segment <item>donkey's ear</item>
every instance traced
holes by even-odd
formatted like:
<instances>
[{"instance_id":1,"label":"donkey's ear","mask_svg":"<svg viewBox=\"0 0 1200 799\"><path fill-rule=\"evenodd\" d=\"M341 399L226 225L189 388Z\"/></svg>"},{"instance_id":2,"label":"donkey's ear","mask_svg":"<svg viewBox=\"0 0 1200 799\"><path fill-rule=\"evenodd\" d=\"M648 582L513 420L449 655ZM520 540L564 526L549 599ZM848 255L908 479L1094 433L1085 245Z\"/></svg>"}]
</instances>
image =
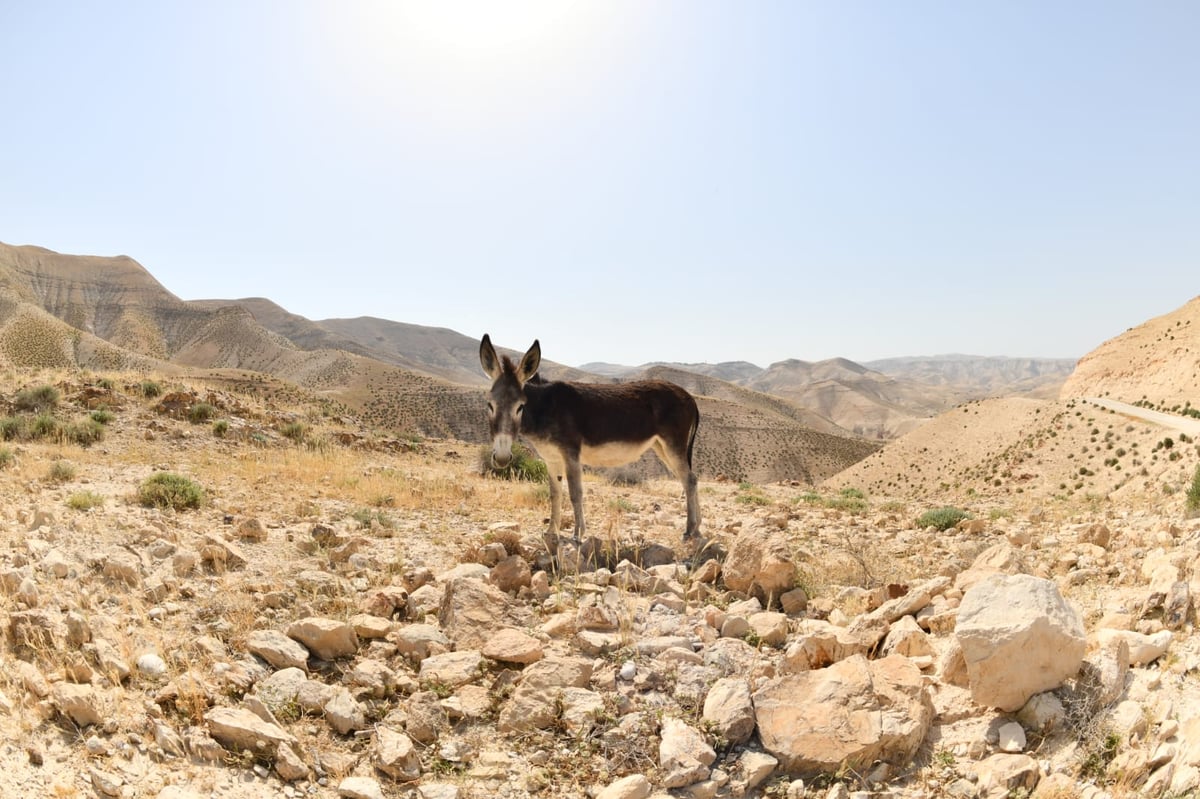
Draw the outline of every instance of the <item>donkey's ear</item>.
<instances>
[{"instance_id":1,"label":"donkey's ear","mask_svg":"<svg viewBox=\"0 0 1200 799\"><path fill-rule=\"evenodd\" d=\"M517 379L522 385L537 373L540 363L541 356L539 343L536 339L530 348L523 357L519 365L517 372Z\"/></svg>"},{"instance_id":2,"label":"donkey's ear","mask_svg":"<svg viewBox=\"0 0 1200 799\"><path fill-rule=\"evenodd\" d=\"M494 347L491 342L488 334L484 334L480 347L480 360L483 370L492 380L498 379L502 372L502 367Z\"/></svg>"}]
</instances>

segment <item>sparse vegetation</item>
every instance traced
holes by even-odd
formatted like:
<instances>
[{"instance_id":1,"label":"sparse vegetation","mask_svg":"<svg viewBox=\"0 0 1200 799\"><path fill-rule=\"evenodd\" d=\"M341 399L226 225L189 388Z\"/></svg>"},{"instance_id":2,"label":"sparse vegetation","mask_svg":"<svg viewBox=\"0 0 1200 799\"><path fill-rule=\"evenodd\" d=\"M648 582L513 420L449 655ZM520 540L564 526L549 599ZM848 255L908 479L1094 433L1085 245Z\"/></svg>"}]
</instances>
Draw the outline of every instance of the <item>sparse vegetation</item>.
<instances>
[{"instance_id":1,"label":"sparse vegetation","mask_svg":"<svg viewBox=\"0 0 1200 799\"><path fill-rule=\"evenodd\" d=\"M493 460L491 446L483 447L480 452L480 469L482 473L510 480L521 480L542 483L549 482L548 470L545 462L536 457L531 450L519 443L514 443L512 449L512 458L508 465L501 467L496 466Z\"/></svg>"},{"instance_id":2,"label":"sparse vegetation","mask_svg":"<svg viewBox=\"0 0 1200 799\"><path fill-rule=\"evenodd\" d=\"M146 380L139 383L139 390L143 398L148 399L155 399L159 397L163 394L163 390L162 386L158 381Z\"/></svg>"},{"instance_id":3,"label":"sparse vegetation","mask_svg":"<svg viewBox=\"0 0 1200 799\"><path fill-rule=\"evenodd\" d=\"M190 422L194 424L202 424L213 420L218 414L217 408L206 402L199 402L192 405L187 412L187 417Z\"/></svg>"},{"instance_id":4,"label":"sparse vegetation","mask_svg":"<svg viewBox=\"0 0 1200 799\"><path fill-rule=\"evenodd\" d=\"M52 482L59 483L67 482L74 479L77 475L78 470L76 466L68 461L62 460L55 460L50 466L46 476L46 479Z\"/></svg>"},{"instance_id":5,"label":"sparse vegetation","mask_svg":"<svg viewBox=\"0 0 1200 799\"><path fill-rule=\"evenodd\" d=\"M386 529L391 529L395 527L395 522L388 514L378 509L366 508L362 508L353 512L351 516L361 529L368 530L376 526Z\"/></svg>"},{"instance_id":6,"label":"sparse vegetation","mask_svg":"<svg viewBox=\"0 0 1200 799\"><path fill-rule=\"evenodd\" d=\"M198 508L204 503L205 491L190 478L170 472L158 472L143 481L138 490L138 500L143 506L180 511Z\"/></svg>"},{"instance_id":7,"label":"sparse vegetation","mask_svg":"<svg viewBox=\"0 0 1200 799\"><path fill-rule=\"evenodd\" d=\"M68 498L67 503L68 507L74 510L81 511L86 511L103 506L105 500L103 496L91 491L82 491L74 493Z\"/></svg>"},{"instance_id":8,"label":"sparse vegetation","mask_svg":"<svg viewBox=\"0 0 1200 799\"><path fill-rule=\"evenodd\" d=\"M280 427L280 434L286 438L298 443L303 442L307 434L307 426L300 422L288 422Z\"/></svg>"},{"instance_id":9,"label":"sparse vegetation","mask_svg":"<svg viewBox=\"0 0 1200 799\"><path fill-rule=\"evenodd\" d=\"M18 391L13 400L13 405L17 410L42 414L50 412L57 408L62 396L56 387L49 385L43 385Z\"/></svg>"},{"instance_id":10,"label":"sparse vegetation","mask_svg":"<svg viewBox=\"0 0 1200 799\"><path fill-rule=\"evenodd\" d=\"M945 506L926 511L916 519L916 526L921 529L932 527L940 531L944 531L954 527L962 521L972 517L968 512L960 508L952 506Z\"/></svg>"},{"instance_id":11,"label":"sparse vegetation","mask_svg":"<svg viewBox=\"0 0 1200 799\"><path fill-rule=\"evenodd\" d=\"M1194 470L1192 480L1186 494L1186 509L1189 517L1194 517L1200 515L1200 464L1197 464Z\"/></svg>"}]
</instances>

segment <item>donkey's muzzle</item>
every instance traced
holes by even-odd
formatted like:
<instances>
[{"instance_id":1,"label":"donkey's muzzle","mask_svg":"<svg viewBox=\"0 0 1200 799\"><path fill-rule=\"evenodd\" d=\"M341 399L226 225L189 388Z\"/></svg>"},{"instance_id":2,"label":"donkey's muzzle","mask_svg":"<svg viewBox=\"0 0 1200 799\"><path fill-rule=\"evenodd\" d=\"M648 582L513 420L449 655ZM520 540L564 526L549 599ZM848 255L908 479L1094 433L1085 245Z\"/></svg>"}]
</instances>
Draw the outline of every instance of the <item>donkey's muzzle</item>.
<instances>
[{"instance_id":1,"label":"donkey's muzzle","mask_svg":"<svg viewBox=\"0 0 1200 799\"><path fill-rule=\"evenodd\" d=\"M502 439L493 440L492 453L492 460L494 465L498 468L505 468L510 464L513 459L511 438L505 437L508 440Z\"/></svg>"}]
</instances>

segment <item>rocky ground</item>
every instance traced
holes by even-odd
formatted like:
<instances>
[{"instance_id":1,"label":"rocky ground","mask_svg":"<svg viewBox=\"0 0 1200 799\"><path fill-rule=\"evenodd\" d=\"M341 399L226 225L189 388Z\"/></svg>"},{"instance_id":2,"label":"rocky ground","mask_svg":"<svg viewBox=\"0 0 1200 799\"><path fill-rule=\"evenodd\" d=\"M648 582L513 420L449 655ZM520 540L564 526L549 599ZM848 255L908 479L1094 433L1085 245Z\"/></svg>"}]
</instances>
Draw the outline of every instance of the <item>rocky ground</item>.
<instances>
[{"instance_id":1,"label":"rocky ground","mask_svg":"<svg viewBox=\"0 0 1200 799\"><path fill-rule=\"evenodd\" d=\"M10 420L50 417L60 425L27 423L0 450L0 604L5 638L0 653L0 764L3 796L204 797L489 797L1184 796L1200 787L1200 721L1194 719L1200 647L1191 635L1200 522L1184 520L1180 503L1040 502L1028 493L961 506L972 517L944 531L917 523L930 502L789 484L754 485L702 480L705 546L682 547L683 500L673 480L614 485L595 475L586 484L587 515L597 537L582 546L543 538L546 489L479 475L477 446L449 441L402 441L367 433L313 405L278 407L244 396L186 386L74 376L54 381L60 399L50 410L24 408L29 377L1 386ZM205 492L197 508L147 508L138 496L148 478L163 472L183 476ZM98 409L102 435L81 447L80 426Z\"/></svg>"}]
</instances>

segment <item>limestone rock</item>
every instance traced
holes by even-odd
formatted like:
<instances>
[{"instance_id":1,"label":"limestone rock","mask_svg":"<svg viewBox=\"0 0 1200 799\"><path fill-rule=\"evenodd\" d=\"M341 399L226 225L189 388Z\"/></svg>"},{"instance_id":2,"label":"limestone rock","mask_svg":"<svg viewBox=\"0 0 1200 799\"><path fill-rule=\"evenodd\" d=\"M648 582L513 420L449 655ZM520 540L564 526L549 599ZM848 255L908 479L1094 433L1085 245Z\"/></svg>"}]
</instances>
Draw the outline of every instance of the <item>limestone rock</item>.
<instances>
[{"instance_id":1,"label":"limestone rock","mask_svg":"<svg viewBox=\"0 0 1200 799\"><path fill-rule=\"evenodd\" d=\"M401 627L391 634L390 638L396 645L399 653L414 661L419 662L432 655L446 652L451 649L451 640L436 626L424 624L409 624Z\"/></svg>"},{"instance_id":2,"label":"limestone rock","mask_svg":"<svg viewBox=\"0 0 1200 799\"><path fill-rule=\"evenodd\" d=\"M528 562L519 555L511 555L501 560L492 567L488 578L492 584L505 593L513 593L531 585L532 572Z\"/></svg>"},{"instance_id":3,"label":"limestone rock","mask_svg":"<svg viewBox=\"0 0 1200 799\"><path fill-rule=\"evenodd\" d=\"M868 661L865 656L856 655L823 669L784 675L767 683L753 695L757 725L763 748L778 759L785 772L802 775L835 771L845 764L858 768L880 760L892 763L908 763L924 739L933 718L933 705L918 668L908 659L894 654L876 661Z\"/></svg>"},{"instance_id":4,"label":"limestone rock","mask_svg":"<svg viewBox=\"0 0 1200 799\"><path fill-rule=\"evenodd\" d=\"M307 671L309 653L307 649L291 637L276 630L256 630L247 635L246 646L248 651L260 657L276 669L298 668Z\"/></svg>"},{"instance_id":5,"label":"limestone rock","mask_svg":"<svg viewBox=\"0 0 1200 799\"><path fill-rule=\"evenodd\" d=\"M498 630L483 646L482 654L490 659L508 663L515 663L525 665L538 661L543 657L543 649L540 641L532 636L515 629L507 628Z\"/></svg>"},{"instance_id":6,"label":"limestone rock","mask_svg":"<svg viewBox=\"0 0 1200 799\"><path fill-rule=\"evenodd\" d=\"M438 610L438 620L444 633L460 649L481 649L496 630L522 622L528 614L513 603L505 593L498 588L477 578L464 577L452 579L448 582Z\"/></svg>"},{"instance_id":7,"label":"limestone rock","mask_svg":"<svg viewBox=\"0 0 1200 799\"><path fill-rule=\"evenodd\" d=\"M1053 689L1078 672L1086 649L1086 639L1079 615L1063 598L1053 582L1023 574L1009 576L997 575L984 579L966 592L959 610L955 636L962 648L973 698L978 704L1008 711L1016 711L1034 694Z\"/></svg>"},{"instance_id":8,"label":"limestone rock","mask_svg":"<svg viewBox=\"0 0 1200 799\"><path fill-rule=\"evenodd\" d=\"M722 578L726 586L732 590L765 598L777 599L792 588L795 582L796 568L786 536L780 530L765 528L760 525L752 525L742 531L732 543L722 569Z\"/></svg>"},{"instance_id":9,"label":"limestone rock","mask_svg":"<svg viewBox=\"0 0 1200 799\"><path fill-rule=\"evenodd\" d=\"M279 745L294 745L298 742L293 736L274 724L265 721L246 708L219 707L211 710L204 717L207 723L210 734L227 749L234 752L249 751L260 754L273 755Z\"/></svg>"},{"instance_id":10,"label":"limestone rock","mask_svg":"<svg viewBox=\"0 0 1200 799\"><path fill-rule=\"evenodd\" d=\"M484 663L482 654L476 650L464 650L430 656L421 662L418 678L422 683L435 682L454 688L473 682L482 674Z\"/></svg>"},{"instance_id":11,"label":"limestone rock","mask_svg":"<svg viewBox=\"0 0 1200 799\"><path fill-rule=\"evenodd\" d=\"M534 729L543 729L551 725L557 718L557 707L564 688L571 687L585 688L592 678L592 662L581 658L559 657L549 657L528 666L522 674L521 681L501 711L498 726L500 732L526 731Z\"/></svg>"},{"instance_id":12,"label":"limestone rock","mask_svg":"<svg viewBox=\"0 0 1200 799\"><path fill-rule=\"evenodd\" d=\"M652 791L652 784L643 774L633 774L617 780L597 793L595 799L647 799Z\"/></svg>"},{"instance_id":13,"label":"limestone rock","mask_svg":"<svg viewBox=\"0 0 1200 799\"><path fill-rule=\"evenodd\" d=\"M101 725L103 721L97 692L91 686L68 683L56 683L51 692L53 703L57 710L78 726Z\"/></svg>"},{"instance_id":14,"label":"limestone rock","mask_svg":"<svg viewBox=\"0 0 1200 799\"><path fill-rule=\"evenodd\" d=\"M702 718L713 725L725 741L732 745L738 745L746 742L754 732L756 722L750 686L743 678L720 678L712 685L704 701Z\"/></svg>"},{"instance_id":15,"label":"limestone rock","mask_svg":"<svg viewBox=\"0 0 1200 799\"><path fill-rule=\"evenodd\" d=\"M384 726L379 726L376 730L375 752L372 760L378 769L394 779L403 782L409 782L421 778L422 770L419 755L411 738L407 735Z\"/></svg>"},{"instance_id":16,"label":"limestone rock","mask_svg":"<svg viewBox=\"0 0 1200 799\"><path fill-rule=\"evenodd\" d=\"M707 779L711 771L711 766L717 755L700 732L679 719L669 718L663 721L659 751L659 764L664 774L662 784L668 788L681 788Z\"/></svg>"},{"instance_id":17,"label":"limestone rock","mask_svg":"<svg viewBox=\"0 0 1200 799\"><path fill-rule=\"evenodd\" d=\"M297 621L288 626L287 636L297 641L322 660L330 661L342 657L347 657L356 653L358 648L358 639L352 626L348 622L318 617L308 617Z\"/></svg>"},{"instance_id":18,"label":"limestone rock","mask_svg":"<svg viewBox=\"0 0 1200 799\"><path fill-rule=\"evenodd\" d=\"M338 796L344 799L384 799L382 788L377 780L367 777L352 776L345 778L339 782L337 788Z\"/></svg>"}]
</instances>

